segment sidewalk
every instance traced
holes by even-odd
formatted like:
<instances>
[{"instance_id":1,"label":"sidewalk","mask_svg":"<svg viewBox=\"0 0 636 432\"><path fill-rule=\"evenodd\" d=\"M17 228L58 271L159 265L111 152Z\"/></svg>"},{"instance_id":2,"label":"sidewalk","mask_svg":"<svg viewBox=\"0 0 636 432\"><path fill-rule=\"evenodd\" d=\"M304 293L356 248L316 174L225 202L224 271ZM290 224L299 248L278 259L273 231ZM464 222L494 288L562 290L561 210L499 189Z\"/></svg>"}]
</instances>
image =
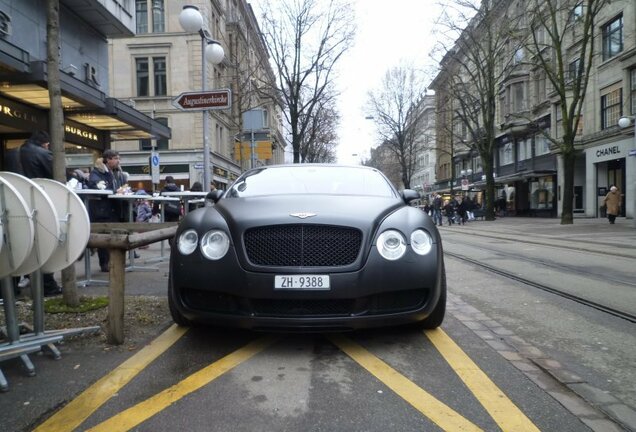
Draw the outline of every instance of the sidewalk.
<instances>
[{"instance_id":1,"label":"sidewalk","mask_svg":"<svg viewBox=\"0 0 636 432\"><path fill-rule=\"evenodd\" d=\"M160 243L151 244L148 249L137 249L140 258L135 259L135 268L125 272L125 295L160 296L167 296L170 248L168 242L165 240L163 258L161 256L161 248ZM78 286L79 295L108 295L108 284L96 282L84 287ZM97 253L91 255L91 280L108 281L109 274L100 271ZM84 261L80 260L75 263L78 284L86 279ZM59 274L55 276L59 279Z\"/></svg>"},{"instance_id":2,"label":"sidewalk","mask_svg":"<svg viewBox=\"0 0 636 432\"><path fill-rule=\"evenodd\" d=\"M631 257L636 258L636 230L633 219L617 218L616 224L610 224L605 218L575 218L572 225L561 225L560 218L535 218L510 216L498 218L494 221L471 221L462 226L455 225L439 227L442 231L449 230L464 230L470 234L494 236L502 239L532 241L548 245L555 241L573 248L594 251L611 250L616 253Z\"/></svg>"}]
</instances>

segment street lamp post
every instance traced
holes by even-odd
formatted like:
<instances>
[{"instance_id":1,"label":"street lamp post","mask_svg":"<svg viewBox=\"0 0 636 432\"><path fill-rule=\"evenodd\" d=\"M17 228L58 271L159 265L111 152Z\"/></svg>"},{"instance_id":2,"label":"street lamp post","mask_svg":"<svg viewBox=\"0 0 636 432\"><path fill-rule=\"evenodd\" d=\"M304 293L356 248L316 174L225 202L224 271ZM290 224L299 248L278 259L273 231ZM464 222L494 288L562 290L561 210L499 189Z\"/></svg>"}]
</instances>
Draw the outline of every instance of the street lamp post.
<instances>
[{"instance_id":1,"label":"street lamp post","mask_svg":"<svg viewBox=\"0 0 636 432\"><path fill-rule=\"evenodd\" d=\"M179 21L181 26L186 32L191 33L198 32L201 37L202 75L202 90L204 93L207 89L207 71L206 60L214 64L218 64L222 62L224 57L224 51L219 42L211 38L210 33L203 27L203 17L198 8L192 5L185 5L182 10L179 16ZM203 110L203 190L209 193L211 182L211 172L210 149L208 136L209 128L209 115L208 110Z\"/></svg>"},{"instance_id":2,"label":"street lamp post","mask_svg":"<svg viewBox=\"0 0 636 432\"><path fill-rule=\"evenodd\" d=\"M619 119L618 124L619 128L625 129L631 126L634 126L634 140L635 145L634 150L636 150L636 116L624 116ZM633 218L634 226L636 229L636 184L634 184L633 187L632 199L633 203L633 212L632 216Z\"/></svg>"}]
</instances>

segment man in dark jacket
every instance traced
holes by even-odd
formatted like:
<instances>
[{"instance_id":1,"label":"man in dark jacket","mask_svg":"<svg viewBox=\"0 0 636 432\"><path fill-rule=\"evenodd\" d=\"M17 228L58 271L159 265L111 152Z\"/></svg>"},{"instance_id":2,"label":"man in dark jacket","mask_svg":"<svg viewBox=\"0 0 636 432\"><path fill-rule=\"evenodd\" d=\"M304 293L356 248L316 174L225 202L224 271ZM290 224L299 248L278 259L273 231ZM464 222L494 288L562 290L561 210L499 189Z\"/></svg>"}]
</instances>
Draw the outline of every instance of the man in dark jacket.
<instances>
[{"instance_id":1,"label":"man in dark jacket","mask_svg":"<svg viewBox=\"0 0 636 432\"><path fill-rule=\"evenodd\" d=\"M95 161L94 167L89 176L87 184L90 189L110 190L114 193L124 184L125 180L119 166L120 160L119 153L113 149L108 149L103 152L102 157ZM121 207L120 202L104 196L99 199L89 200L89 207L90 217L92 222L121 222ZM109 272L109 254L108 249L98 249L98 255L101 272Z\"/></svg>"},{"instance_id":2,"label":"man in dark jacket","mask_svg":"<svg viewBox=\"0 0 636 432\"><path fill-rule=\"evenodd\" d=\"M52 153L49 149L49 136L47 132L43 131L35 131L31 136L20 148L20 161L22 168L22 173L29 178L42 178L53 179L53 160ZM44 296L50 296L57 295L62 292L61 288L55 280L53 274L48 273L43 275L43 280Z\"/></svg>"},{"instance_id":3,"label":"man in dark jacket","mask_svg":"<svg viewBox=\"0 0 636 432\"><path fill-rule=\"evenodd\" d=\"M53 179L53 174L52 170L53 162L52 152L49 149L49 136L47 132L43 131L35 131L31 136L20 148L20 162L22 167L22 171L25 176L29 178L44 178Z\"/></svg>"},{"instance_id":4,"label":"man in dark jacket","mask_svg":"<svg viewBox=\"0 0 636 432\"><path fill-rule=\"evenodd\" d=\"M179 220L181 214L180 209L180 202L164 202L164 220L167 222L174 222ZM165 184L161 191L162 192L176 192L180 191L180 187L176 184L174 178L171 176L167 176L165 180ZM155 211L159 211L156 208Z\"/></svg>"}]
</instances>

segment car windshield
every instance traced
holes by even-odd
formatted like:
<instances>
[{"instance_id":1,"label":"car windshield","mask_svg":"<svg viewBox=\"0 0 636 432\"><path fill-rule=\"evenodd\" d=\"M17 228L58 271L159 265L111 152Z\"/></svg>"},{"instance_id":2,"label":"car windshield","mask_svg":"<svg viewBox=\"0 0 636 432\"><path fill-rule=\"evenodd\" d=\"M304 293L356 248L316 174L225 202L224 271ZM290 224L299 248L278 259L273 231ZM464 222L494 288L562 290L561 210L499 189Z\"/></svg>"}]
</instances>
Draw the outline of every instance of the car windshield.
<instances>
[{"instance_id":1,"label":"car windshield","mask_svg":"<svg viewBox=\"0 0 636 432\"><path fill-rule=\"evenodd\" d=\"M227 193L225 197L242 197L266 195L295 194L329 194L395 197L396 193L394 189L382 174L375 170L364 168L333 166L297 166L274 167L251 171L246 173L235 182Z\"/></svg>"}]
</instances>

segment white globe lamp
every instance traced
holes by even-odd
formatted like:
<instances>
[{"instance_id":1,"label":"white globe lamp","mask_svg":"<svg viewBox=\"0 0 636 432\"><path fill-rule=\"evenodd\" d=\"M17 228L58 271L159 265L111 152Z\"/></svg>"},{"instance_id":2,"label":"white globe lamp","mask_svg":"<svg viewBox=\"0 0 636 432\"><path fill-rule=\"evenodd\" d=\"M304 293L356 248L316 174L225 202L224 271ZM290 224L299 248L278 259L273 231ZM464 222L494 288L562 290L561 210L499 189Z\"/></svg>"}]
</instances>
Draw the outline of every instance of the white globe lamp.
<instances>
[{"instance_id":1,"label":"white globe lamp","mask_svg":"<svg viewBox=\"0 0 636 432\"><path fill-rule=\"evenodd\" d=\"M186 32L191 33L197 32L202 29L203 22L203 18L199 10L196 6L187 5L183 7L183 8L179 16L179 22L181 26Z\"/></svg>"}]
</instances>

